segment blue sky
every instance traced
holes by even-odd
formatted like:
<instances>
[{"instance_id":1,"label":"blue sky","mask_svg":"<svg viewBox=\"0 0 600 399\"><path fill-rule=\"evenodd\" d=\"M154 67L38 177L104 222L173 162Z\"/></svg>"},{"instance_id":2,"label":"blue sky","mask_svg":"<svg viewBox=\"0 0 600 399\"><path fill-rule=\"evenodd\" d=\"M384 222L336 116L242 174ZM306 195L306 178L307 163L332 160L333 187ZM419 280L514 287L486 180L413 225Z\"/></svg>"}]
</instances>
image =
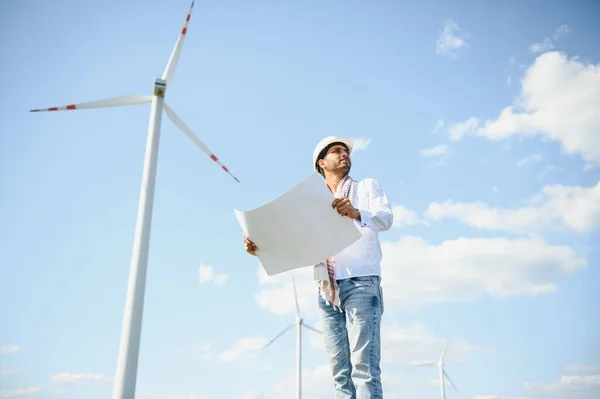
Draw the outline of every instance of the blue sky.
<instances>
[{"instance_id":1,"label":"blue sky","mask_svg":"<svg viewBox=\"0 0 600 399\"><path fill-rule=\"evenodd\" d=\"M289 332L261 354L256 350L294 320L290 273L266 278L255 259L243 251L242 234L232 209L250 209L276 197L310 174L312 149L323 136L340 135L357 140L352 177L378 179L394 205L395 227L382 234L385 303L383 376L386 399L438 397L435 369L415 369L410 363L438 358L446 339L451 339L446 368L460 392L449 390L448 397L487 399L595 397L600 390L600 345L598 228L600 221L600 61L597 51L599 3L593 1L423 2L247 2L229 0L217 2L197 1L174 80L165 100L242 182L236 183L163 117L137 391L139 399L264 398L292 397L295 366L295 333ZM154 79L162 74L189 6L187 1L75 2L26 0L5 5L1 19L4 88L0 117L0 398L109 398L115 373L148 123L150 105L34 114L27 110L137 93L150 96ZM325 356L319 337L308 332L303 337L305 397L332 398ZM295 272L301 309L308 323L319 328L311 269Z\"/></svg>"}]
</instances>

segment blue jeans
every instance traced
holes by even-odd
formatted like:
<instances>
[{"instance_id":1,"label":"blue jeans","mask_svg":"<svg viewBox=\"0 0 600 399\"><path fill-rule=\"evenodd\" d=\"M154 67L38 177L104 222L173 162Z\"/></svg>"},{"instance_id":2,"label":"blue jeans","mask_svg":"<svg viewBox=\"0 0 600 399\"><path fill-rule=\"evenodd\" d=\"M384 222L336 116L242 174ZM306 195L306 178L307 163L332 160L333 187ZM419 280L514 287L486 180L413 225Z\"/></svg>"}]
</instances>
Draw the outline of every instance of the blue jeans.
<instances>
[{"instance_id":1,"label":"blue jeans","mask_svg":"<svg viewBox=\"0 0 600 399\"><path fill-rule=\"evenodd\" d=\"M340 280L338 282L342 312L335 310L319 294L319 313L323 323L323 332L325 347L333 376L336 399L382 399L383 395L380 376L381 372L380 367L380 326L383 309L383 299L379 276L367 276Z\"/></svg>"}]
</instances>

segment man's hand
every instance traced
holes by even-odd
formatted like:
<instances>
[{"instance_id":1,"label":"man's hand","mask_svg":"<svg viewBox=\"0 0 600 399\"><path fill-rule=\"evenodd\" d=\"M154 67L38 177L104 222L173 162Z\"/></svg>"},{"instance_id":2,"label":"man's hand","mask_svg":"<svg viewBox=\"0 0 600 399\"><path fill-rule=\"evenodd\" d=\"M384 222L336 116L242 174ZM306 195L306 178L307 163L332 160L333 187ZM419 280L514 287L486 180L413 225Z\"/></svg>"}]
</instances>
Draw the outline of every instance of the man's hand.
<instances>
[{"instance_id":1,"label":"man's hand","mask_svg":"<svg viewBox=\"0 0 600 399\"><path fill-rule=\"evenodd\" d=\"M360 213L358 209L354 208L348 198L336 198L332 203L332 208L336 209L336 210L340 215L348 217L355 220L360 220Z\"/></svg>"},{"instance_id":2,"label":"man's hand","mask_svg":"<svg viewBox=\"0 0 600 399\"><path fill-rule=\"evenodd\" d=\"M256 256L256 252L258 249L258 247L247 237L249 236L244 235L245 250L250 254L254 256Z\"/></svg>"}]
</instances>

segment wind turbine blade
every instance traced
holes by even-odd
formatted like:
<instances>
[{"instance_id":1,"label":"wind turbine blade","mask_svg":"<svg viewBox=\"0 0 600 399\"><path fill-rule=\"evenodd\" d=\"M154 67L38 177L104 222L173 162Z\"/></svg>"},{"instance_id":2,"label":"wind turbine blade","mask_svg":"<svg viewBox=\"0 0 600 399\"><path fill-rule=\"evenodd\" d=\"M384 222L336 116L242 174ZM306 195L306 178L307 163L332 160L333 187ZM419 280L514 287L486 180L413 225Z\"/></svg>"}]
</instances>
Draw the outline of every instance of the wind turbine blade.
<instances>
[{"instance_id":1,"label":"wind turbine blade","mask_svg":"<svg viewBox=\"0 0 600 399\"><path fill-rule=\"evenodd\" d=\"M294 276L292 274L292 278L294 294L296 310L296 314L297 318L300 318L299 303L298 305L297 293L296 289Z\"/></svg>"},{"instance_id":2,"label":"wind turbine blade","mask_svg":"<svg viewBox=\"0 0 600 399\"><path fill-rule=\"evenodd\" d=\"M185 134L201 149L215 162L226 172L230 175L239 183L239 180L230 172L226 166L222 164L219 160L208 148L179 117L165 102L164 109L167 115L172 122Z\"/></svg>"},{"instance_id":3,"label":"wind turbine blade","mask_svg":"<svg viewBox=\"0 0 600 399\"><path fill-rule=\"evenodd\" d=\"M309 329L310 330L311 330L320 334L322 334L322 331L319 330L313 327L312 327L309 325L303 323L303 326Z\"/></svg>"},{"instance_id":4,"label":"wind turbine blade","mask_svg":"<svg viewBox=\"0 0 600 399\"><path fill-rule=\"evenodd\" d=\"M417 367L430 366L435 366L438 364L434 362L423 362L421 363L414 363L411 365Z\"/></svg>"},{"instance_id":5,"label":"wind turbine blade","mask_svg":"<svg viewBox=\"0 0 600 399\"><path fill-rule=\"evenodd\" d=\"M443 374L445 377L450 383L455 390L458 391L456 387L448 375L445 371L446 370L443 370Z\"/></svg>"},{"instance_id":6,"label":"wind turbine blade","mask_svg":"<svg viewBox=\"0 0 600 399\"><path fill-rule=\"evenodd\" d=\"M40 109L35 109L29 111L31 112L56 111L68 110L85 109L116 106L135 105L150 102L153 97L138 95L128 95L100 100L76 104Z\"/></svg>"},{"instance_id":7,"label":"wind turbine blade","mask_svg":"<svg viewBox=\"0 0 600 399\"><path fill-rule=\"evenodd\" d=\"M293 327L294 327L295 324L292 324L287 327L280 333L264 346L261 350L263 350L271 344Z\"/></svg>"},{"instance_id":8,"label":"wind turbine blade","mask_svg":"<svg viewBox=\"0 0 600 399\"><path fill-rule=\"evenodd\" d=\"M162 79L166 81L168 85L172 81L174 74L181 52L187 31L187 28L191 17L192 11L194 5L194 1L192 1L191 5L182 29L178 37L175 45L172 51L170 58L164 71L162 77Z\"/></svg>"},{"instance_id":9,"label":"wind turbine blade","mask_svg":"<svg viewBox=\"0 0 600 399\"><path fill-rule=\"evenodd\" d=\"M443 361L445 357L448 347L449 343L449 340L447 340L445 346L444 350L441 355L440 358L440 363L443 363Z\"/></svg>"}]
</instances>

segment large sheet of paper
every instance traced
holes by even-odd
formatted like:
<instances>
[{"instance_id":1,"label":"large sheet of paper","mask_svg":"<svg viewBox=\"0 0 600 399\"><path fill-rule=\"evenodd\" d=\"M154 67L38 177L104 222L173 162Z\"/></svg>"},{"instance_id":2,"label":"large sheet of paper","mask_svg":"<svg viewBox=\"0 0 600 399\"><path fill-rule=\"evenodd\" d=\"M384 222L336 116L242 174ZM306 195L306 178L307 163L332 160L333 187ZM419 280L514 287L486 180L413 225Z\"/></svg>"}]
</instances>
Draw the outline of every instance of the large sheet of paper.
<instances>
[{"instance_id":1,"label":"large sheet of paper","mask_svg":"<svg viewBox=\"0 0 600 399\"><path fill-rule=\"evenodd\" d=\"M319 174L314 173L300 183L276 199L262 206L246 212L235 210L235 214L244 232L258 247L257 256L268 276L303 267L312 266L341 251L355 242L362 236L353 220L341 216L331 207L334 197Z\"/></svg>"}]
</instances>

